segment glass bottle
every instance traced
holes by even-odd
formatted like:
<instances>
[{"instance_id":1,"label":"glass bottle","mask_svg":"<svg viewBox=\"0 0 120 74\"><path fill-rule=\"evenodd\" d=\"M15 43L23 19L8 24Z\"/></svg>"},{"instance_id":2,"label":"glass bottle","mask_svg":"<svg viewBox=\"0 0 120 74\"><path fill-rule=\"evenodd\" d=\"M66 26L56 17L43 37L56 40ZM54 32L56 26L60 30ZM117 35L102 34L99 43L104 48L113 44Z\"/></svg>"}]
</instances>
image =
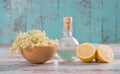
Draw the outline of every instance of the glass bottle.
<instances>
[{"instance_id":1,"label":"glass bottle","mask_svg":"<svg viewBox=\"0 0 120 74\"><path fill-rule=\"evenodd\" d=\"M63 20L64 24L63 33L64 36L59 40L59 48L57 52L60 58L65 61L74 61L74 60L76 57L76 48L79 44L79 43L72 34L72 17L66 16L68 17L64 17Z\"/></svg>"}]
</instances>

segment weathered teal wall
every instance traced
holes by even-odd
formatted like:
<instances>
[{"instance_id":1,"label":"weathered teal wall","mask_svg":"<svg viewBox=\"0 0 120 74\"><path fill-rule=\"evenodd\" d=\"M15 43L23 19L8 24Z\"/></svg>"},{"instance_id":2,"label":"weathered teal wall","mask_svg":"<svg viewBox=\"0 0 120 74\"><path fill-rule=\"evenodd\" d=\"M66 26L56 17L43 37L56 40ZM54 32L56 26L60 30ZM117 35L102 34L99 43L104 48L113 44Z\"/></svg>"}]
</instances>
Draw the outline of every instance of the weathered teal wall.
<instances>
[{"instance_id":1,"label":"weathered teal wall","mask_svg":"<svg viewBox=\"0 0 120 74\"><path fill-rule=\"evenodd\" d=\"M120 0L0 0L0 44L7 44L11 43L14 39L16 35L17 32L21 31L25 31L33 29L38 29L45 30L48 36L55 39L58 39L63 36L62 35L63 21L62 21L64 16L72 16L73 18L73 25L74 35L79 41L80 42L84 42L103 43L120 43Z\"/></svg>"}]
</instances>

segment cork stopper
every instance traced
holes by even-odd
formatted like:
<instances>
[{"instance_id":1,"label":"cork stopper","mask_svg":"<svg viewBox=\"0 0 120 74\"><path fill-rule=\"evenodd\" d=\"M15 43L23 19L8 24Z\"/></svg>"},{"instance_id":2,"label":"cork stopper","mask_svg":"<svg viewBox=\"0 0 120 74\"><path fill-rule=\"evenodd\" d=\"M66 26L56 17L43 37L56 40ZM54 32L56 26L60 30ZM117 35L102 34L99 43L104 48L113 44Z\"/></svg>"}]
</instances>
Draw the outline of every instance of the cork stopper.
<instances>
[{"instance_id":1,"label":"cork stopper","mask_svg":"<svg viewBox=\"0 0 120 74\"><path fill-rule=\"evenodd\" d=\"M72 21L72 17L66 16L66 18L65 16L63 20L64 22L64 29L67 30L71 28Z\"/></svg>"}]
</instances>

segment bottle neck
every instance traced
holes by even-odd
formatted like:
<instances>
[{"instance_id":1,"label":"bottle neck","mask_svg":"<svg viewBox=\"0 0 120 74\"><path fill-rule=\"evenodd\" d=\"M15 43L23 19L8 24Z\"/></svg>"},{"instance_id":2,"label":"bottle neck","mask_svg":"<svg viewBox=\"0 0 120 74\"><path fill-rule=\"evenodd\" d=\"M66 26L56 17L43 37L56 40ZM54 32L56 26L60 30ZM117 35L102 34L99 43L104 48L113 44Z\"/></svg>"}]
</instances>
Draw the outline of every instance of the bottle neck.
<instances>
[{"instance_id":1,"label":"bottle neck","mask_svg":"<svg viewBox=\"0 0 120 74\"><path fill-rule=\"evenodd\" d=\"M64 36L72 36L72 30L68 29L70 30L64 30L63 32Z\"/></svg>"},{"instance_id":2,"label":"bottle neck","mask_svg":"<svg viewBox=\"0 0 120 74\"><path fill-rule=\"evenodd\" d=\"M68 23L64 22L64 31L63 29L64 36L72 36L72 23Z\"/></svg>"}]
</instances>

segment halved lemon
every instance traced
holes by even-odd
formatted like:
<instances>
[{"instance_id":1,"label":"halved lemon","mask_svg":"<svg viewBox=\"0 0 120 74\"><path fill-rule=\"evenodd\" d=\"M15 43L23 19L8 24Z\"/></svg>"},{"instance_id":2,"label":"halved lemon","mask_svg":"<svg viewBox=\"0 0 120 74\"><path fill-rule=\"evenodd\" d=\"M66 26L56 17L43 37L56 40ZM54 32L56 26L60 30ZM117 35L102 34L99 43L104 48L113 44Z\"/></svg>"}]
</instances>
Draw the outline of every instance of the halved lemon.
<instances>
[{"instance_id":1,"label":"halved lemon","mask_svg":"<svg viewBox=\"0 0 120 74\"><path fill-rule=\"evenodd\" d=\"M97 58L98 62L102 62L107 63L113 61L114 57L113 51L112 50L109 46L105 45L99 45L97 51L96 50L97 56Z\"/></svg>"},{"instance_id":2,"label":"halved lemon","mask_svg":"<svg viewBox=\"0 0 120 74\"><path fill-rule=\"evenodd\" d=\"M84 62L91 62L96 56L96 49L94 45L89 43L84 43L80 45L79 45L76 50L77 57L83 61Z\"/></svg>"}]
</instances>

